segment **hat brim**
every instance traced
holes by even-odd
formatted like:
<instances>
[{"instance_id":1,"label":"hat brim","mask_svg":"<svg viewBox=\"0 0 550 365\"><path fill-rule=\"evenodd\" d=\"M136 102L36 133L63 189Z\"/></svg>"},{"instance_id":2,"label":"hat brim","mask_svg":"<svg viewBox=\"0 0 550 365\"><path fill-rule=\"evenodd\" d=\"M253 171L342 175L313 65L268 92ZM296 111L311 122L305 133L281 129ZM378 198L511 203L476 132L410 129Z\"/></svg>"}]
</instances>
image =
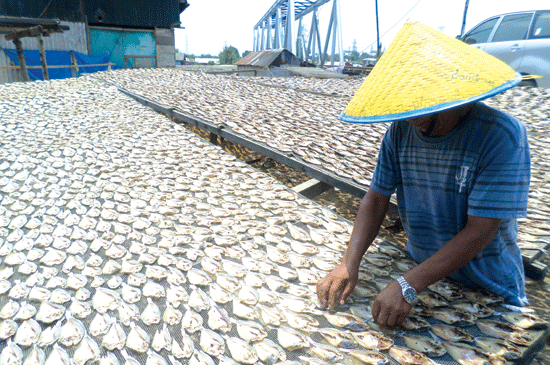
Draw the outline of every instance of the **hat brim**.
<instances>
[{"instance_id":1,"label":"hat brim","mask_svg":"<svg viewBox=\"0 0 550 365\"><path fill-rule=\"evenodd\" d=\"M399 113L375 116L364 116L358 117L346 115L344 111L339 115L341 120L351 123L360 123L365 124L396 121L412 119L433 114L450 109L485 99L500 93L513 87L520 83L522 80L522 75L516 72L516 78L505 83L486 92L467 99L444 103L428 107Z\"/></svg>"}]
</instances>

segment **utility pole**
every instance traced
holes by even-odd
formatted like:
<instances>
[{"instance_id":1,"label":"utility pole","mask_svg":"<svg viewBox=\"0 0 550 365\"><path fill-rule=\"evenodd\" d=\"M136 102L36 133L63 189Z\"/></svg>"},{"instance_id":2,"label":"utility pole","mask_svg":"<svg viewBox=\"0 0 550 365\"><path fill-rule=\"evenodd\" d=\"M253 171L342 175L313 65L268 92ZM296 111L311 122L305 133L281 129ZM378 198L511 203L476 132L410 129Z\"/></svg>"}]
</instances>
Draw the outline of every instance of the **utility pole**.
<instances>
[{"instance_id":1,"label":"utility pole","mask_svg":"<svg viewBox=\"0 0 550 365\"><path fill-rule=\"evenodd\" d=\"M376 55L377 61L380 57L381 52L380 48L379 31L379 27L378 8L378 0L375 0L376 16L377 37L377 53Z\"/></svg>"},{"instance_id":2,"label":"utility pole","mask_svg":"<svg viewBox=\"0 0 550 365\"><path fill-rule=\"evenodd\" d=\"M466 0L465 5L464 11L463 18L462 26L460 36L464 35L465 28L466 22L467 13L469 2L469 0Z\"/></svg>"}]
</instances>

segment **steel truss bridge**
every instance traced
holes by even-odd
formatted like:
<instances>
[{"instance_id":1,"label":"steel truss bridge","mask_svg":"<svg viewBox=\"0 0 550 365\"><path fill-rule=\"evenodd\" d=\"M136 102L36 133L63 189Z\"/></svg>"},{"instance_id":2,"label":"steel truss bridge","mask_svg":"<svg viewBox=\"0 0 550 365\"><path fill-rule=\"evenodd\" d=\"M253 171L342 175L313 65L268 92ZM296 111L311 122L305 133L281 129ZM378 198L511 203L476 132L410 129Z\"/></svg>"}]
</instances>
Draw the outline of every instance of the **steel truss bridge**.
<instances>
[{"instance_id":1,"label":"steel truss bridge","mask_svg":"<svg viewBox=\"0 0 550 365\"><path fill-rule=\"evenodd\" d=\"M311 61L319 65L324 65L331 39L332 43L330 58L330 64L334 66L337 53L339 57L338 64L344 66L344 54L342 42L342 29L341 25L340 0L277 0L254 27L254 51L285 48L304 61ZM323 46L318 14L320 6L332 2L332 9ZM306 35L305 24L307 14L311 14L309 31ZM298 23L297 30L295 26L296 20Z\"/></svg>"}]
</instances>

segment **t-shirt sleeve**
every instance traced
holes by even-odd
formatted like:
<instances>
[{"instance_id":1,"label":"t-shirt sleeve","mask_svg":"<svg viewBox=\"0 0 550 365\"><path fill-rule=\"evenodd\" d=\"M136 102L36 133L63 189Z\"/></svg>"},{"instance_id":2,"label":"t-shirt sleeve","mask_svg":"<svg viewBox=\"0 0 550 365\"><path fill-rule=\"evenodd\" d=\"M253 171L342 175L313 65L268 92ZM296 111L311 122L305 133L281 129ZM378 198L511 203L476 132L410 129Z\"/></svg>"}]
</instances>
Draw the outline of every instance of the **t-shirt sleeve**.
<instances>
[{"instance_id":1,"label":"t-shirt sleeve","mask_svg":"<svg viewBox=\"0 0 550 365\"><path fill-rule=\"evenodd\" d=\"M395 192L397 183L396 158L394 151L394 140L396 125L394 122L388 129L383 137L378 157L377 164L371 182L370 188L380 194L388 196L393 194Z\"/></svg>"},{"instance_id":2,"label":"t-shirt sleeve","mask_svg":"<svg viewBox=\"0 0 550 365\"><path fill-rule=\"evenodd\" d=\"M468 198L468 215L493 218L518 218L527 216L527 206L530 177L530 152L524 127L521 133L523 137L515 141L506 137L493 139L492 146L482 155L479 172L475 179L473 187Z\"/></svg>"}]
</instances>

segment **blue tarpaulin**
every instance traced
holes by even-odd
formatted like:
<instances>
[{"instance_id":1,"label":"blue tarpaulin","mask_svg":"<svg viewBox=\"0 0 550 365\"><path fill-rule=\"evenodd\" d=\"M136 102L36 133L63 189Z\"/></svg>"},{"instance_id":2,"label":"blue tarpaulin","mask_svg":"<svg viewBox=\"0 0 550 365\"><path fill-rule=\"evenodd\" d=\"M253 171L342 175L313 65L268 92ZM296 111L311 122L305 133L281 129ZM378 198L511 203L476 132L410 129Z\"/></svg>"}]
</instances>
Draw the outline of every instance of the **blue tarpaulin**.
<instances>
[{"instance_id":1,"label":"blue tarpaulin","mask_svg":"<svg viewBox=\"0 0 550 365\"><path fill-rule=\"evenodd\" d=\"M107 53L100 55L93 56L89 56L85 54L77 52L73 52L77 61L78 65L104 64L109 62L111 55ZM99 66L95 67L87 67L79 68L79 75L83 73L91 73L99 71L106 71L108 68L108 66Z\"/></svg>"},{"instance_id":2,"label":"blue tarpaulin","mask_svg":"<svg viewBox=\"0 0 550 365\"><path fill-rule=\"evenodd\" d=\"M69 51L46 51L46 61L48 65L71 65L71 59ZM38 50L25 50L24 55L27 66L41 66L41 62L39 52ZM52 69L48 68L49 79L62 79L71 77L71 68L60 68ZM28 69L29 76L34 80L44 80L42 69ZM18 66L19 62L16 50L10 49L3 49L7 56Z\"/></svg>"}]
</instances>

